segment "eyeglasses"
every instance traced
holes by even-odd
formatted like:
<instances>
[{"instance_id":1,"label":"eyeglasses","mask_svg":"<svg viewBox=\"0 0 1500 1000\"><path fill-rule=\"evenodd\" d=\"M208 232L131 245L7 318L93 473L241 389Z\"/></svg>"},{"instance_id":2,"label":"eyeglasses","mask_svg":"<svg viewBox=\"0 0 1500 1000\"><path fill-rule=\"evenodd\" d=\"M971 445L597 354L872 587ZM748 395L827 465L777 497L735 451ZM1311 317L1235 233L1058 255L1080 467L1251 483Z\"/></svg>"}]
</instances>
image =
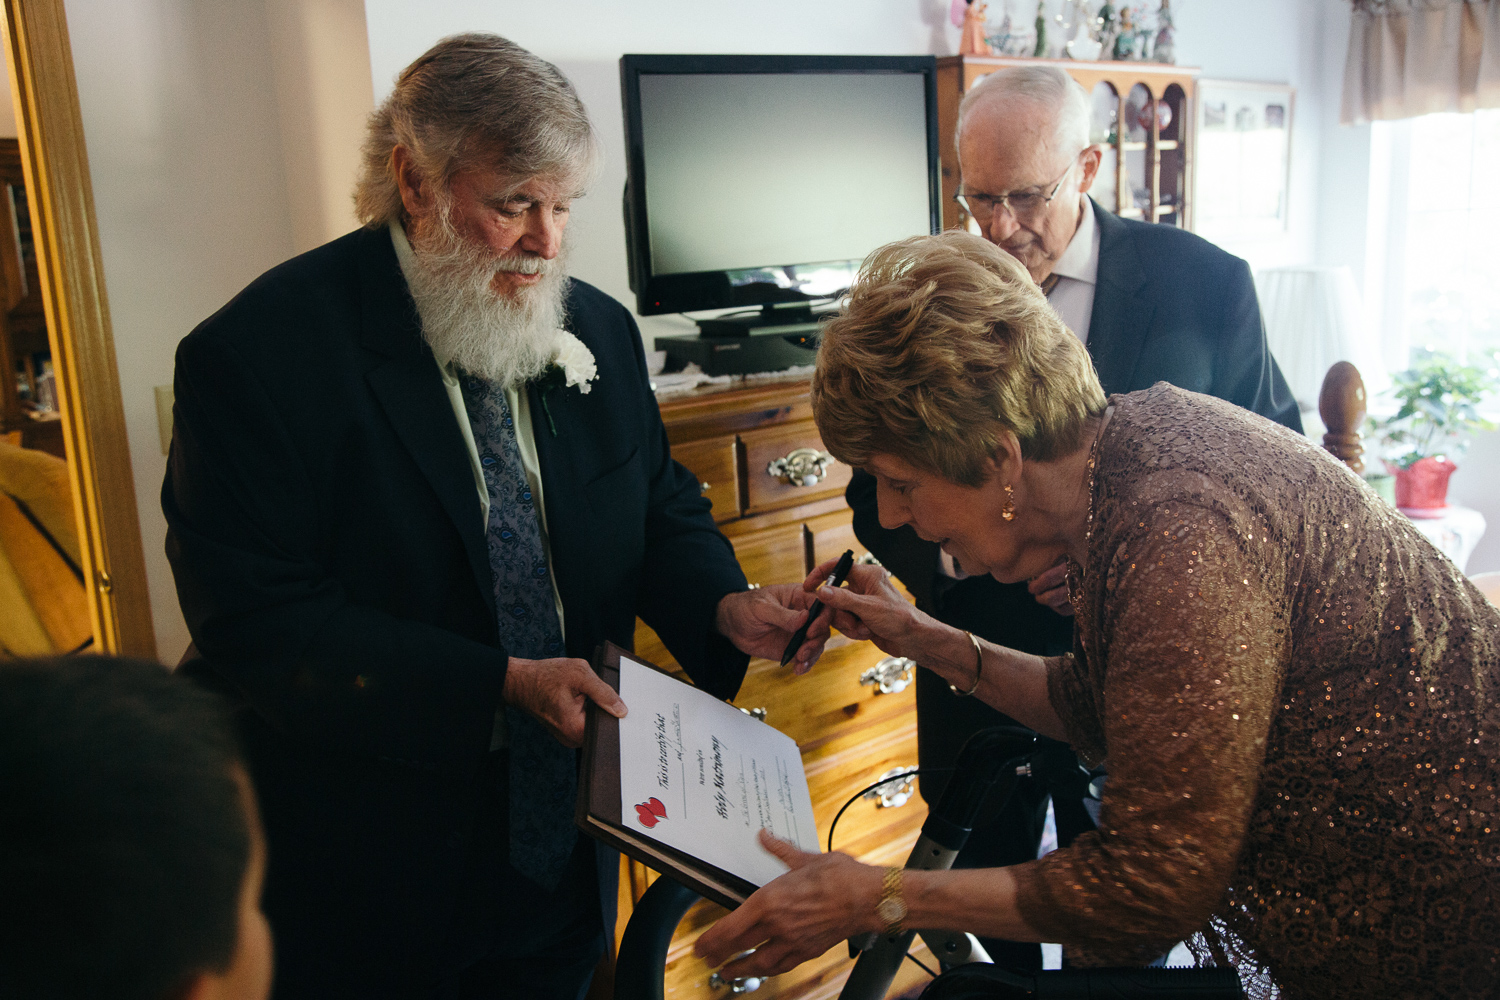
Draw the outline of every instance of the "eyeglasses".
<instances>
[{"instance_id":1,"label":"eyeglasses","mask_svg":"<svg viewBox=\"0 0 1500 1000\"><path fill-rule=\"evenodd\" d=\"M1049 193L1044 196L1040 191L1011 192L999 195L959 192L952 197L975 220L981 223L991 221L997 208L1005 207L1016 221L1023 223L1036 221L1055 197L1064 180L1077 162L1076 158L1052 185Z\"/></svg>"}]
</instances>

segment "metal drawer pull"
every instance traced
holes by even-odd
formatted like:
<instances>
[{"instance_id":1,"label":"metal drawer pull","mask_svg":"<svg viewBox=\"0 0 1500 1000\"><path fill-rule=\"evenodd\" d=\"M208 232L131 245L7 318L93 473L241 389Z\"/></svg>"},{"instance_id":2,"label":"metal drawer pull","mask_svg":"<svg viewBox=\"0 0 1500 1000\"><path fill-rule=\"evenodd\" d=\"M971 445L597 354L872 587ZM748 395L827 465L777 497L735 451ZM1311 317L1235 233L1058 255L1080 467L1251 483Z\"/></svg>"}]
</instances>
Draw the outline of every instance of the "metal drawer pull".
<instances>
[{"instance_id":1,"label":"metal drawer pull","mask_svg":"<svg viewBox=\"0 0 1500 1000\"><path fill-rule=\"evenodd\" d=\"M917 665L912 659L901 657L888 657L881 660L874 666L864 671L858 680L861 685L874 685L876 695L899 693L907 687L911 680L911 672Z\"/></svg>"},{"instance_id":2,"label":"metal drawer pull","mask_svg":"<svg viewBox=\"0 0 1500 1000\"><path fill-rule=\"evenodd\" d=\"M754 708L740 708L741 712L762 722L766 722L767 708L763 707L756 707Z\"/></svg>"},{"instance_id":3,"label":"metal drawer pull","mask_svg":"<svg viewBox=\"0 0 1500 1000\"><path fill-rule=\"evenodd\" d=\"M797 448L784 457L776 459L768 464L766 473L794 487L814 486L826 477L828 465L834 461L830 454L814 448Z\"/></svg>"},{"instance_id":4,"label":"metal drawer pull","mask_svg":"<svg viewBox=\"0 0 1500 1000\"><path fill-rule=\"evenodd\" d=\"M709 986L716 990L727 986L731 994L735 995L752 992L758 990L762 984L762 977L748 977L725 980L717 971L712 973L709 979Z\"/></svg>"},{"instance_id":5,"label":"metal drawer pull","mask_svg":"<svg viewBox=\"0 0 1500 1000\"><path fill-rule=\"evenodd\" d=\"M700 493L706 493L712 488L710 483L706 481L700 481Z\"/></svg>"},{"instance_id":6,"label":"metal drawer pull","mask_svg":"<svg viewBox=\"0 0 1500 1000\"><path fill-rule=\"evenodd\" d=\"M877 808L897 808L905 805L913 794L916 768L912 767L897 767L886 772L880 776L881 784L864 793L863 799L874 800Z\"/></svg>"}]
</instances>

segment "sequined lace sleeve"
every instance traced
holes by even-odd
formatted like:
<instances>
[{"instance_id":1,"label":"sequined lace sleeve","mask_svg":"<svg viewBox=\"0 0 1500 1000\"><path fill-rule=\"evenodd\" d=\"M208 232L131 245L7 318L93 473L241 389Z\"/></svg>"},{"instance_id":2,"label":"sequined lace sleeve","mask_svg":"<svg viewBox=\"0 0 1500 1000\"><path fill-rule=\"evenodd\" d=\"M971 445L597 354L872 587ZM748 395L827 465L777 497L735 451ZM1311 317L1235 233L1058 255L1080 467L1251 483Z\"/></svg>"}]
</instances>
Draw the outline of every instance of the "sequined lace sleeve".
<instances>
[{"instance_id":1,"label":"sequined lace sleeve","mask_svg":"<svg viewBox=\"0 0 1500 1000\"><path fill-rule=\"evenodd\" d=\"M1089 683L1089 676L1084 662L1070 654L1047 661L1047 698L1068 730L1068 742L1085 765L1097 768L1104 763L1104 730L1100 728L1100 715L1094 701L1094 690Z\"/></svg>"},{"instance_id":2,"label":"sequined lace sleeve","mask_svg":"<svg viewBox=\"0 0 1500 1000\"><path fill-rule=\"evenodd\" d=\"M1024 918L1048 940L1063 942L1084 962L1135 964L1151 960L1202 926L1223 895L1245 835L1278 688L1286 632L1284 603L1275 598L1280 581L1263 579L1223 514L1208 507L1167 502L1100 539L1090 566L1107 577L1082 593L1097 595L1097 606L1080 608L1077 656L1051 662L1048 691L1078 747L1090 755L1106 752L1109 775L1103 798L1100 828L1040 861L1012 869L1020 880L1019 904Z\"/></svg>"},{"instance_id":3,"label":"sequined lace sleeve","mask_svg":"<svg viewBox=\"0 0 1500 1000\"><path fill-rule=\"evenodd\" d=\"M1081 760L1090 767L1097 767L1105 761L1106 754L1104 734L1099 724L1099 715L1084 662L1073 654L1048 659L1047 679L1049 700L1066 727L1068 741Z\"/></svg>"}]
</instances>

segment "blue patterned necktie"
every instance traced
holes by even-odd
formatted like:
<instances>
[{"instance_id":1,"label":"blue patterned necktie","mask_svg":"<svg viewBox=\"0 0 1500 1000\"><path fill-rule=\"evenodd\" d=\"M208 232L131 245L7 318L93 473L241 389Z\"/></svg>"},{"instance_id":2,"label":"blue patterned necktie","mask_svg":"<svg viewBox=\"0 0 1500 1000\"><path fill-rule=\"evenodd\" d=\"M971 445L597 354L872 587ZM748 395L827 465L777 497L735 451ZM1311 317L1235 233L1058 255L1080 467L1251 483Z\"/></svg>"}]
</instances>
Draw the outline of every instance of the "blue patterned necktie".
<instances>
[{"instance_id":1,"label":"blue patterned necktie","mask_svg":"<svg viewBox=\"0 0 1500 1000\"><path fill-rule=\"evenodd\" d=\"M490 502L486 543L494 582L499 638L509 654L528 659L560 658L565 652L536 504L521 458L513 414L502 387L465 375L461 387ZM509 733L509 813L511 865L549 891L555 887L578 837L573 822L577 775L575 751L560 744L540 721L524 710L504 706Z\"/></svg>"}]
</instances>

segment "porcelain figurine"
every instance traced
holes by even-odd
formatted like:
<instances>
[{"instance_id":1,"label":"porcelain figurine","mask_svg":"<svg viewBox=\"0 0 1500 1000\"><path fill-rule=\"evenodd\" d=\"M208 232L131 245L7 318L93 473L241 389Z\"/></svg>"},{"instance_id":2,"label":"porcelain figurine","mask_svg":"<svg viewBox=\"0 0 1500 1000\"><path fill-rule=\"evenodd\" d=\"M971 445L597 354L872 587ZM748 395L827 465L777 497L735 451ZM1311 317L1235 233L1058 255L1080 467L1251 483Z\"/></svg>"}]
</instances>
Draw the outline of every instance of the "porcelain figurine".
<instances>
[{"instance_id":1,"label":"porcelain figurine","mask_svg":"<svg viewBox=\"0 0 1500 1000\"><path fill-rule=\"evenodd\" d=\"M1157 15L1157 30L1152 56L1153 62L1175 64L1175 28L1169 0L1162 0Z\"/></svg>"},{"instance_id":2,"label":"porcelain figurine","mask_svg":"<svg viewBox=\"0 0 1500 1000\"><path fill-rule=\"evenodd\" d=\"M1130 60L1135 58L1135 52L1137 29L1134 9L1129 7L1123 7L1119 10L1118 30L1113 49L1113 58L1117 60Z\"/></svg>"},{"instance_id":3,"label":"porcelain figurine","mask_svg":"<svg viewBox=\"0 0 1500 1000\"><path fill-rule=\"evenodd\" d=\"M959 55L978 55L987 56L995 54L985 37L985 16L988 5L982 0L970 0L964 15L962 34L959 51Z\"/></svg>"}]
</instances>

